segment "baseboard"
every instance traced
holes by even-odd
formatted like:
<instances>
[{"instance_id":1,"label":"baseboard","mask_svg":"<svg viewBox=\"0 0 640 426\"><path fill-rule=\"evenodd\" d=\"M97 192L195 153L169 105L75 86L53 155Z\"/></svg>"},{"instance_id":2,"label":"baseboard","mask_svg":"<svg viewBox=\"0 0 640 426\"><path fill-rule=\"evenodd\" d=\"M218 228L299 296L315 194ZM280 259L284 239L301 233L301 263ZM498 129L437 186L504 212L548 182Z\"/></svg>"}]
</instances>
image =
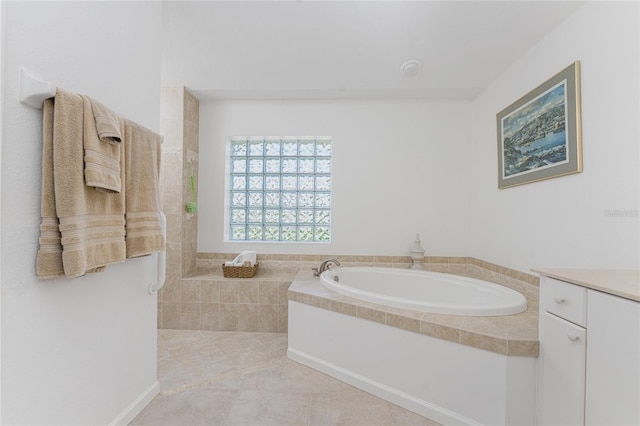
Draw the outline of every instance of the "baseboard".
<instances>
[{"instance_id":1,"label":"baseboard","mask_svg":"<svg viewBox=\"0 0 640 426\"><path fill-rule=\"evenodd\" d=\"M160 388L160 383L156 380L152 385L143 392L116 417L110 424L110 426L126 426L159 394Z\"/></svg>"},{"instance_id":2,"label":"baseboard","mask_svg":"<svg viewBox=\"0 0 640 426\"><path fill-rule=\"evenodd\" d=\"M442 424L475 425L480 425L476 421L403 392L328 362L322 360L301 351L290 348L287 351L288 358L363 390L387 401L392 403Z\"/></svg>"}]
</instances>

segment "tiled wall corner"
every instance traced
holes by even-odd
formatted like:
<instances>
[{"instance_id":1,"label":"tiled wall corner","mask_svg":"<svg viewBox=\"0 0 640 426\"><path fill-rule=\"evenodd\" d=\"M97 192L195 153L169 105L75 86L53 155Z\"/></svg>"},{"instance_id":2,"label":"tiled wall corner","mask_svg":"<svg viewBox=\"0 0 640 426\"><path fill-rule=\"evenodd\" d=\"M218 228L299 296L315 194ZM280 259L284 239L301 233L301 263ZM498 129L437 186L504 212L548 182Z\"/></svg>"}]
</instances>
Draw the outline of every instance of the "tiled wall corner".
<instances>
[{"instance_id":1,"label":"tiled wall corner","mask_svg":"<svg viewBox=\"0 0 640 426\"><path fill-rule=\"evenodd\" d=\"M197 186L197 176L199 132L199 101L183 87L166 87L161 89L161 132L164 137L162 148L162 170L161 174L162 206L167 219L167 271L165 284L158 294L158 322L160 328L192 328L199 317L194 306L181 307L183 296L182 277L196 271L197 221L195 217L188 218L185 211L185 204L191 200L191 185L190 178L193 174ZM197 189L194 201L197 202Z\"/></svg>"},{"instance_id":2,"label":"tiled wall corner","mask_svg":"<svg viewBox=\"0 0 640 426\"><path fill-rule=\"evenodd\" d=\"M183 172L182 180L183 184L183 206L192 201L197 204L198 175L199 155L199 101L189 92L185 88L183 99L183 149L184 153ZM197 213L192 216L186 216L186 220L183 221L183 276L193 273L196 269L197 235ZM193 175L195 190L193 196L191 190L191 178Z\"/></svg>"},{"instance_id":3,"label":"tiled wall corner","mask_svg":"<svg viewBox=\"0 0 640 426\"><path fill-rule=\"evenodd\" d=\"M163 144L163 154L165 149L173 149L177 148L182 149L183 133L183 110L182 105L184 101L184 87L163 87L161 90L161 106L160 110L161 118L161 132L164 137Z\"/></svg>"}]
</instances>

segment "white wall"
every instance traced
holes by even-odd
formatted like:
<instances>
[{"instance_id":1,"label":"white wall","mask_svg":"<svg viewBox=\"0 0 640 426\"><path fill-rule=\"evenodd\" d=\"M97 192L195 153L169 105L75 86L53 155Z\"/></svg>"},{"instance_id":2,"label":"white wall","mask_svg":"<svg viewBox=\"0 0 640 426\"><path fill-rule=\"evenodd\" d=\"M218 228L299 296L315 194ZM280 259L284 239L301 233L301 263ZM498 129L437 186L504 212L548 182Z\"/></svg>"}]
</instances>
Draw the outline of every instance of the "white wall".
<instances>
[{"instance_id":1,"label":"white wall","mask_svg":"<svg viewBox=\"0 0 640 426\"><path fill-rule=\"evenodd\" d=\"M4 108L2 100L4 97L4 63L5 41L5 27L6 29L4 7L0 2L0 186L1 188L2 176L2 154L3 128ZM2 368L2 328L0 322L0 373ZM2 265L2 246L0 243L0 285L1 287ZM2 398L1 385L0 388L0 422L2 418ZM2 318L2 293L0 290L0 318ZM0 224L2 219L1 208L2 202L2 198L0 195ZM2 237L2 230L0 225L0 242Z\"/></svg>"},{"instance_id":2,"label":"white wall","mask_svg":"<svg viewBox=\"0 0 640 426\"><path fill-rule=\"evenodd\" d=\"M527 272L532 267L598 268L640 268L639 197L639 33L639 11L637 2L598 2L586 4L492 83L473 103L473 148L470 255ZM502 190L497 189L496 113L504 108L571 63L576 60L581 61L582 106L583 173ZM620 216L608 216L607 211L620 210Z\"/></svg>"},{"instance_id":3,"label":"white wall","mask_svg":"<svg viewBox=\"0 0 640 426\"><path fill-rule=\"evenodd\" d=\"M419 232L427 255L442 255L463 256L467 254L470 149L470 103L466 101L366 100L336 100L292 101L201 101L200 130L200 166L198 252L235 252L250 248L262 253L382 255L407 256ZM332 243L328 244L223 243L225 138L234 135L272 135L276 136L309 135L333 137Z\"/></svg>"},{"instance_id":4,"label":"white wall","mask_svg":"<svg viewBox=\"0 0 640 426\"><path fill-rule=\"evenodd\" d=\"M156 297L147 295L147 286L154 276L153 256L108 267L106 272L71 280L38 281L35 276L35 261L39 234L42 128L42 112L18 103L18 66L28 66L62 88L95 97L122 115L153 129L159 128L161 32L161 5L156 2L2 2L6 34L4 65L2 173L2 424L105 424L116 421L126 422L156 387Z\"/></svg>"},{"instance_id":5,"label":"white wall","mask_svg":"<svg viewBox=\"0 0 640 426\"><path fill-rule=\"evenodd\" d=\"M202 252L236 252L250 247L242 244L223 243L224 139L230 135L280 135L313 134L334 136L333 242L329 245L294 244L283 246L264 243L251 245L260 252L360 254L365 255L406 255L416 232L421 234L428 255L468 255L527 272L536 267L640 268L639 188L638 69L638 4L634 2L589 2L504 72L474 102L375 100L347 101L201 101L201 152L198 250ZM496 113L577 59L582 63L582 107L583 173L502 190L497 189Z\"/></svg>"}]
</instances>

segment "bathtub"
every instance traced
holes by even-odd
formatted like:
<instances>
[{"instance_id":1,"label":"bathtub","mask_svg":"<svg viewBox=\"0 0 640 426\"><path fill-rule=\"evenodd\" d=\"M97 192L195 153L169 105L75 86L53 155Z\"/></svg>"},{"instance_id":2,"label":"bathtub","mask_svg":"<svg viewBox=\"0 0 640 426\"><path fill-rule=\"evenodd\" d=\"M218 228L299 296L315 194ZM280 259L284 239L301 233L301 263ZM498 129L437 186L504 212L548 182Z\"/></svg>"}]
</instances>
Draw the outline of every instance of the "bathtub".
<instances>
[{"instance_id":1,"label":"bathtub","mask_svg":"<svg viewBox=\"0 0 640 426\"><path fill-rule=\"evenodd\" d=\"M441 314L471 316L490 316L511 315L523 312L527 309L526 298L520 293L507 287L477 279L443 273L379 267L348 267L322 272L320 279L322 284L329 289L354 298L391 307Z\"/></svg>"},{"instance_id":2,"label":"bathtub","mask_svg":"<svg viewBox=\"0 0 640 426\"><path fill-rule=\"evenodd\" d=\"M395 276L429 277L423 287L435 276L445 281L434 286L476 286L478 281L446 274L434 274L418 271L383 268L337 268L323 273L320 278L312 276L311 271L300 271L288 290L288 358L315 369L356 387L442 424L523 426L535 424L535 401L537 354L511 352L524 340L531 340L530 334L518 334L519 326L529 322L531 316L526 313L512 316L467 316L415 311L415 307L408 309L382 306L378 300L374 304L360 299L380 284L400 290L405 287ZM368 277L362 281L369 285L366 291L344 285L353 281L348 273L363 277L365 272L371 272L385 278ZM495 348L505 336L495 332L497 328L509 329L507 352L497 351L478 344L481 340ZM398 292L381 298L405 302L414 298ZM437 332L439 323L456 330L455 337ZM492 298L493 285L489 285L489 296L476 294L477 299ZM326 285L341 292L351 291L350 296L330 291ZM472 297L464 304L477 305ZM537 311L530 325L537 324ZM446 305L448 300L441 300L435 304ZM437 330L433 334L429 326L435 326ZM480 330L485 337L473 333Z\"/></svg>"}]
</instances>

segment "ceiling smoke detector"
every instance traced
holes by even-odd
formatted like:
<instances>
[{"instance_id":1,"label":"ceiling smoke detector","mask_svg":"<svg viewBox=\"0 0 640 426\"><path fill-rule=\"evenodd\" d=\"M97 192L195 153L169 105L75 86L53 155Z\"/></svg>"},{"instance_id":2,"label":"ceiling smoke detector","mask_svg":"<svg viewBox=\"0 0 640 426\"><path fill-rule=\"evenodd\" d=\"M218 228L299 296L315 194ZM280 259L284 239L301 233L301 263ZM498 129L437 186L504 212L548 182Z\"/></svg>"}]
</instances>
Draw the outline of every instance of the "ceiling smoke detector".
<instances>
[{"instance_id":1,"label":"ceiling smoke detector","mask_svg":"<svg viewBox=\"0 0 640 426\"><path fill-rule=\"evenodd\" d=\"M415 76L418 72L419 68L422 66L422 62L420 60L416 59L409 59L402 64L400 68L402 73L405 77L411 77Z\"/></svg>"}]
</instances>

